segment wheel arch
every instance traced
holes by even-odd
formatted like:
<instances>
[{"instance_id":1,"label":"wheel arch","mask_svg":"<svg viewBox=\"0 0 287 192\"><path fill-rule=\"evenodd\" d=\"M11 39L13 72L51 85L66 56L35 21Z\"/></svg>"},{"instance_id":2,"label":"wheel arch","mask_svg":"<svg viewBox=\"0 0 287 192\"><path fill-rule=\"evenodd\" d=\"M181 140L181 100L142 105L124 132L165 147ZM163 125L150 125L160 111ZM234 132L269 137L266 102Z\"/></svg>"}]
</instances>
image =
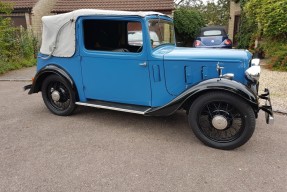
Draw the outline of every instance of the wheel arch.
<instances>
[{"instance_id":1,"label":"wheel arch","mask_svg":"<svg viewBox=\"0 0 287 192\"><path fill-rule=\"evenodd\" d=\"M170 102L164 106L155 108L148 112L147 115L164 116L170 115L176 111L181 108L186 108L190 106L197 98L209 92L218 91L223 91L232 94L241 98L251 105L256 115L259 112L258 101L256 94L252 92L252 90L246 86L238 82L231 80L219 78L215 78L213 79L205 80L191 87L182 93Z\"/></svg>"},{"instance_id":2,"label":"wheel arch","mask_svg":"<svg viewBox=\"0 0 287 192\"><path fill-rule=\"evenodd\" d=\"M248 103L249 104L250 104L253 109L256 115L258 111L258 105L251 100L245 96L233 90L221 88L212 88L208 89L208 88L204 90L203 90L191 95L182 103L181 107L187 110L196 99L203 95L213 92L223 92L228 93L232 95L236 96L242 99Z\"/></svg>"},{"instance_id":3,"label":"wheel arch","mask_svg":"<svg viewBox=\"0 0 287 192\"><path fill-rule=\"evenodd\" d=\"M78 100L79 99L78 94L78 92L75 84L72 78L67 71L60 67L54 64L51 64L46 66L39 71L37 73L34 78L31 89L30 88L29 94L38 93L40 90L41 92L41 87L44 80L49 76L53 74L57 75L65 79L71 86L76 95L76 99Z\"/></svg>"}]
</instances>

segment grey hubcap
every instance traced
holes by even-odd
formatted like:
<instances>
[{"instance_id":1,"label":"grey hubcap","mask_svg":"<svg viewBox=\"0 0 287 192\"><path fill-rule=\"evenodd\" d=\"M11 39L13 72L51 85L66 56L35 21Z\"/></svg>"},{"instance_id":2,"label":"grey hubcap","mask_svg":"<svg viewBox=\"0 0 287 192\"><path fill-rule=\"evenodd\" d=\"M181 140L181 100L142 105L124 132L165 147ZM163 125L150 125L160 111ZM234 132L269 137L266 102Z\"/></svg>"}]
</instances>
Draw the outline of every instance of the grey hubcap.
<instances>
[{"instance_id":1,"label":"grey hubcap","mask_svg":"<svg viewBox=\"0 0 287 192\"><path fill-rule=\"evenodd\" d=\"M54 91L53 91L51 95L54 102L55 100L56 102L60 100L60 93L56 90Z\"/></svg>"},{"instance_id":2,"label":"grey hubcap","mask_svg":"<svg viewBox=\"0 0 287 192\"><path fill-rule=\"evenodd\" d=\"M213 117L212 122L213 127L219 130L223 130L227 128L228 124L228 121L227 120L224 116L220 115L217 115Z\"/></svg>"}]
</instances>

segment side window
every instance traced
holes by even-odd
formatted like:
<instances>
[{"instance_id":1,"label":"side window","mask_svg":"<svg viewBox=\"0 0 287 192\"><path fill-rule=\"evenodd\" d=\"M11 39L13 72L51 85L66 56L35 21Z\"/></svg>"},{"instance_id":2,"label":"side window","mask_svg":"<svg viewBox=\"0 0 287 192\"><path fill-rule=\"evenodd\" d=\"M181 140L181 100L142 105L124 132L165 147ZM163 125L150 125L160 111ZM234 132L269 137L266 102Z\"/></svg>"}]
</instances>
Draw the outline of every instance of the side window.
<instances>
[{"instance_id":1,"label":"side window","mask_svg":"<svg viewBox=\"0 0 287 192\"><path fill-rule=\"evenodd\" d=\"M127 26L128 32L128 44L131 46L142 46L143 44L143 37L141 24L138 22L129 22Z\"/></svg>"},{"instance_id":2,"label":"side window","mask_svg":"<svg viewBox=\"0 0 287 192\"><path fill-rule=\"evenodd\" d=\"M84 41L84 45L87 50L105 51L114 52L133 52L131 53L141 52L143 43L142 27L140 22L134 22L114 20L83 20Z\"/></svg>"}]
</instances>

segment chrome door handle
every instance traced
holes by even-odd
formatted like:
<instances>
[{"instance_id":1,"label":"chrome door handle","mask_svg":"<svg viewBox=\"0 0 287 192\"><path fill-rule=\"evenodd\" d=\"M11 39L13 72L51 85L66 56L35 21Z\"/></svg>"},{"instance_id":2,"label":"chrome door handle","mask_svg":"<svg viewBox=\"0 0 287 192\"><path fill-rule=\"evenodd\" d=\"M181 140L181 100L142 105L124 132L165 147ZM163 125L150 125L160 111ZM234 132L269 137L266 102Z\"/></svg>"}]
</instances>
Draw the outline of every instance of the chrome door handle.
<instances>
[{"instance_id":1,"label":"chrome door handle","mask_svg":"<svg viewBox=\"0 0 287 192\"><path fill-rule=\"evenodd\" d=\"M146 67L147 66L147 62L143 62L143 63L138 64L143 67Z\"/></svg>"}]
</instances>

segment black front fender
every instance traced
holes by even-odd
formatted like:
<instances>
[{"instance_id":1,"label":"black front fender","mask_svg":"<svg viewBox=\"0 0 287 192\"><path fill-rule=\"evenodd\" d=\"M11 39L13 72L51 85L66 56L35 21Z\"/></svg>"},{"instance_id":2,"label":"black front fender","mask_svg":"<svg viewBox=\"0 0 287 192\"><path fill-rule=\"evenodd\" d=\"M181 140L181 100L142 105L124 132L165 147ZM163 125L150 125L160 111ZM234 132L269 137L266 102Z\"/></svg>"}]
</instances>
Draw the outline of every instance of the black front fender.
<instances>
[{"instance_id":1,"label":"black front fender","mask_svg":"<svg viewBox=\"0 0 287 192\"><path fill-rule=\"evenodd\" d=\"M201 95L209 91L223 91L232 93L242 98L243 99L252 106L255 112L258 112L259 109L258 104L258 99L256 94L248 87L238 82L231 80L220 78L213 78L215 79L211 79L203 81L191 87L182 93L170 102L165 105L160 107L154 108L147 112L146 115L157 116L165 116L170 115L176 111L184 105L187 101L191 101L191 102Z\"/></svg>"},{"instance_id":2,"label":"black front fender","mask_svg":"<svg viewBox=\"0 0 287 192\"><path fill-rule=\"evenodd\" d=\"M37 73L34 78L33 82L28 93L29 94L31 94L39 92L41 89L41 85L43 81L48 75L55 74L60 76L66 79L71 85L74 90L75 90L75 86L73 81L69 74L63 69L55 65L49 65L43 68L39 71Z\"/></svg>"}]
</instances>

